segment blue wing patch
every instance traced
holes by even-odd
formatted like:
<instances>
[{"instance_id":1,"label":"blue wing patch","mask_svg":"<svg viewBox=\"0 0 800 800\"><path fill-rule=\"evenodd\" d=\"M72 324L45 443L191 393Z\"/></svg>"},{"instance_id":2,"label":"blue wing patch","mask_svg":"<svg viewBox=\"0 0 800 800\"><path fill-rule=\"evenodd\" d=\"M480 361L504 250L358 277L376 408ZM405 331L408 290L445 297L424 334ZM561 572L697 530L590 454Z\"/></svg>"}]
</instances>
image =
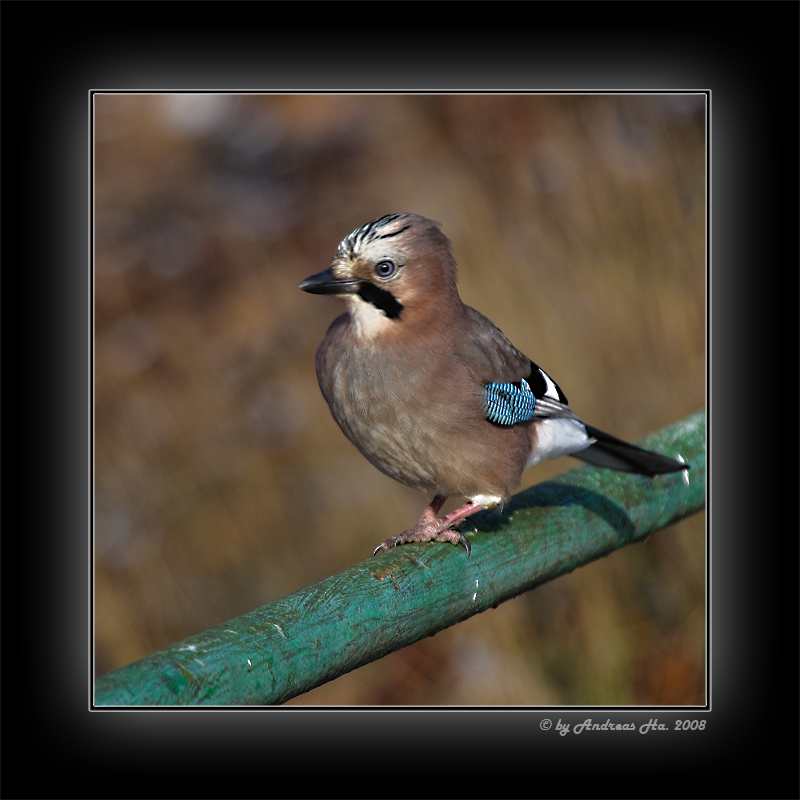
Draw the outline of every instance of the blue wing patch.
<instances>
[{"instance_id":1,"label":"blue wing patch","mask_svg":"<svg viewBox=\"0 0 800 800\"><path fill-rule=\"evenodd\" d=\"M510 425L529 420L533 417L536 403L536 398L527 382L524 379L520 381L519 386L513 383L494 383L484 386L484 407L489 421L502 425Z\"/></svg>"}]
</instances>

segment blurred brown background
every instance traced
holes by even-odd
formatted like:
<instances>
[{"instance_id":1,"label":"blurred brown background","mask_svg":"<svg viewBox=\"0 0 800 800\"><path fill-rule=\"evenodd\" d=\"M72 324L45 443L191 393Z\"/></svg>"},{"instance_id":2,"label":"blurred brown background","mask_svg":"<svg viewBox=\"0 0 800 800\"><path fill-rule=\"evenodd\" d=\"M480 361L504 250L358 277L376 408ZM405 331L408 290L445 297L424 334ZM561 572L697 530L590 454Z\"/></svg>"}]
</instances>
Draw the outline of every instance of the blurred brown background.
<instances>
[{"instance_id":1,"label":"blurred brown background","mask_svg":"<svg viewBox=\"0 0 800 800\"><path fill-rule=\"evenodd\" d=\"M339 432L316 385L313 353L342 305L298 291L300 280L327 267L339 240L359 225L389 212L412 211L440 220L459 262L461 293L558 381L582 419L631 440L695 412L705 404L705 98L701 95L543 96L481 95L95 95L95 661L99 675L364 560L380 541L414 523L428 499L376 471ZM293 700L292 704L694 704L705 703L705 518L702 514ZM579 464L566 457L528 470L522 489Z\"/></svg>"}]
</instances>

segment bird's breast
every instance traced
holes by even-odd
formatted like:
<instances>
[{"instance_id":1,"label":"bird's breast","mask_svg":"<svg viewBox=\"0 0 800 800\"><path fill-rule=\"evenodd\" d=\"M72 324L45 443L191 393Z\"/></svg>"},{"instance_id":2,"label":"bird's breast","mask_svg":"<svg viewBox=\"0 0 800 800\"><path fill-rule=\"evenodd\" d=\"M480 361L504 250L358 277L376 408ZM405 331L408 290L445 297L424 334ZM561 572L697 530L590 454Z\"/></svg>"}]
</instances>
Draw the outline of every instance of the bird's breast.
<instances>
[{"instance_id":1,"label":"bird's breast","mask_svg":"<svg viewBox=\"0 0 800 800\"><path fill-rule=\"evenodd\" d=\"M337 319L318 350L316 364L320 387L334 418L345 434L370 462L384 473L411 487L445 494L470 496L480 494L507 496L519 480L528 452L528 436L522 431L503 430L487 421L483 409L483 386L447 354L420 347L362 346Z\"/></svg>"},{"instance_id":2,"label":"bird's breast","mask_svg":"<svg viewBox=\"0 0 800 800\"><path fill-rule=\"evenodd\" d=\"M435 411L428 404L436 391L424 373L404 363L404 359L393 358L391 353L376 353L373 348L325 348L323 343L318 356L317 369L320 386L334 418L346 435L374 465L390 476L408 485L420 488L430 488L436 484L435 468L437 445L434 433L439 425Z\"/></svg>"}]
</instances>

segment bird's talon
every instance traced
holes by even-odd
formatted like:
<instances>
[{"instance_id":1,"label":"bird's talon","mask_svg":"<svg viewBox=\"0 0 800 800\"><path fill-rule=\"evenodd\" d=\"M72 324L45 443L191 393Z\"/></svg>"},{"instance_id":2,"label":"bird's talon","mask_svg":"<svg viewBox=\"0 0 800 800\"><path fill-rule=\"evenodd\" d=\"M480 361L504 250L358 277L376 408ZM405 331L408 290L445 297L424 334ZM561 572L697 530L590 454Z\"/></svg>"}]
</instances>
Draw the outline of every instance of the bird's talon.
<instances>
[{"instance_id":1,"label":"bird's talon","mask_svg":"<svg viewBox=\"0 0 800 800\"><path fill-rule=\"evenodd\" d=\"M372 557L376 556L380 551L388 551L405 542L401 535L397 535L389 538L377 546L373 552Z\"/></svg>"}]
</instances>

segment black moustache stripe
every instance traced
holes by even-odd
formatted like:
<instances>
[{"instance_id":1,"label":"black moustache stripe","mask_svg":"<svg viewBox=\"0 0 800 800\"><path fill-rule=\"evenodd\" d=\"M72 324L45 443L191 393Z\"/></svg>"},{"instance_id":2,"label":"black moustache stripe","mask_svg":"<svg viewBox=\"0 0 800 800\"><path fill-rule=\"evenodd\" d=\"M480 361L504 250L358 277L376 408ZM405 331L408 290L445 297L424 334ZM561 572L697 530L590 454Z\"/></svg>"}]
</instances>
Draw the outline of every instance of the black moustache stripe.
<instances>
[{"instance_id":1,"label":"black moustache stripe","mask_svg":"<svg viewBox=\"0 0 800 800\"><path fill-rule=\"evenodd\" d=\"M403 309L403 305L389 292L374 285L368 282L363 282L360 287L358 293L360 297L385 313L388 318L393 319L398 319Z\"/></svg>"}]
</instances>

